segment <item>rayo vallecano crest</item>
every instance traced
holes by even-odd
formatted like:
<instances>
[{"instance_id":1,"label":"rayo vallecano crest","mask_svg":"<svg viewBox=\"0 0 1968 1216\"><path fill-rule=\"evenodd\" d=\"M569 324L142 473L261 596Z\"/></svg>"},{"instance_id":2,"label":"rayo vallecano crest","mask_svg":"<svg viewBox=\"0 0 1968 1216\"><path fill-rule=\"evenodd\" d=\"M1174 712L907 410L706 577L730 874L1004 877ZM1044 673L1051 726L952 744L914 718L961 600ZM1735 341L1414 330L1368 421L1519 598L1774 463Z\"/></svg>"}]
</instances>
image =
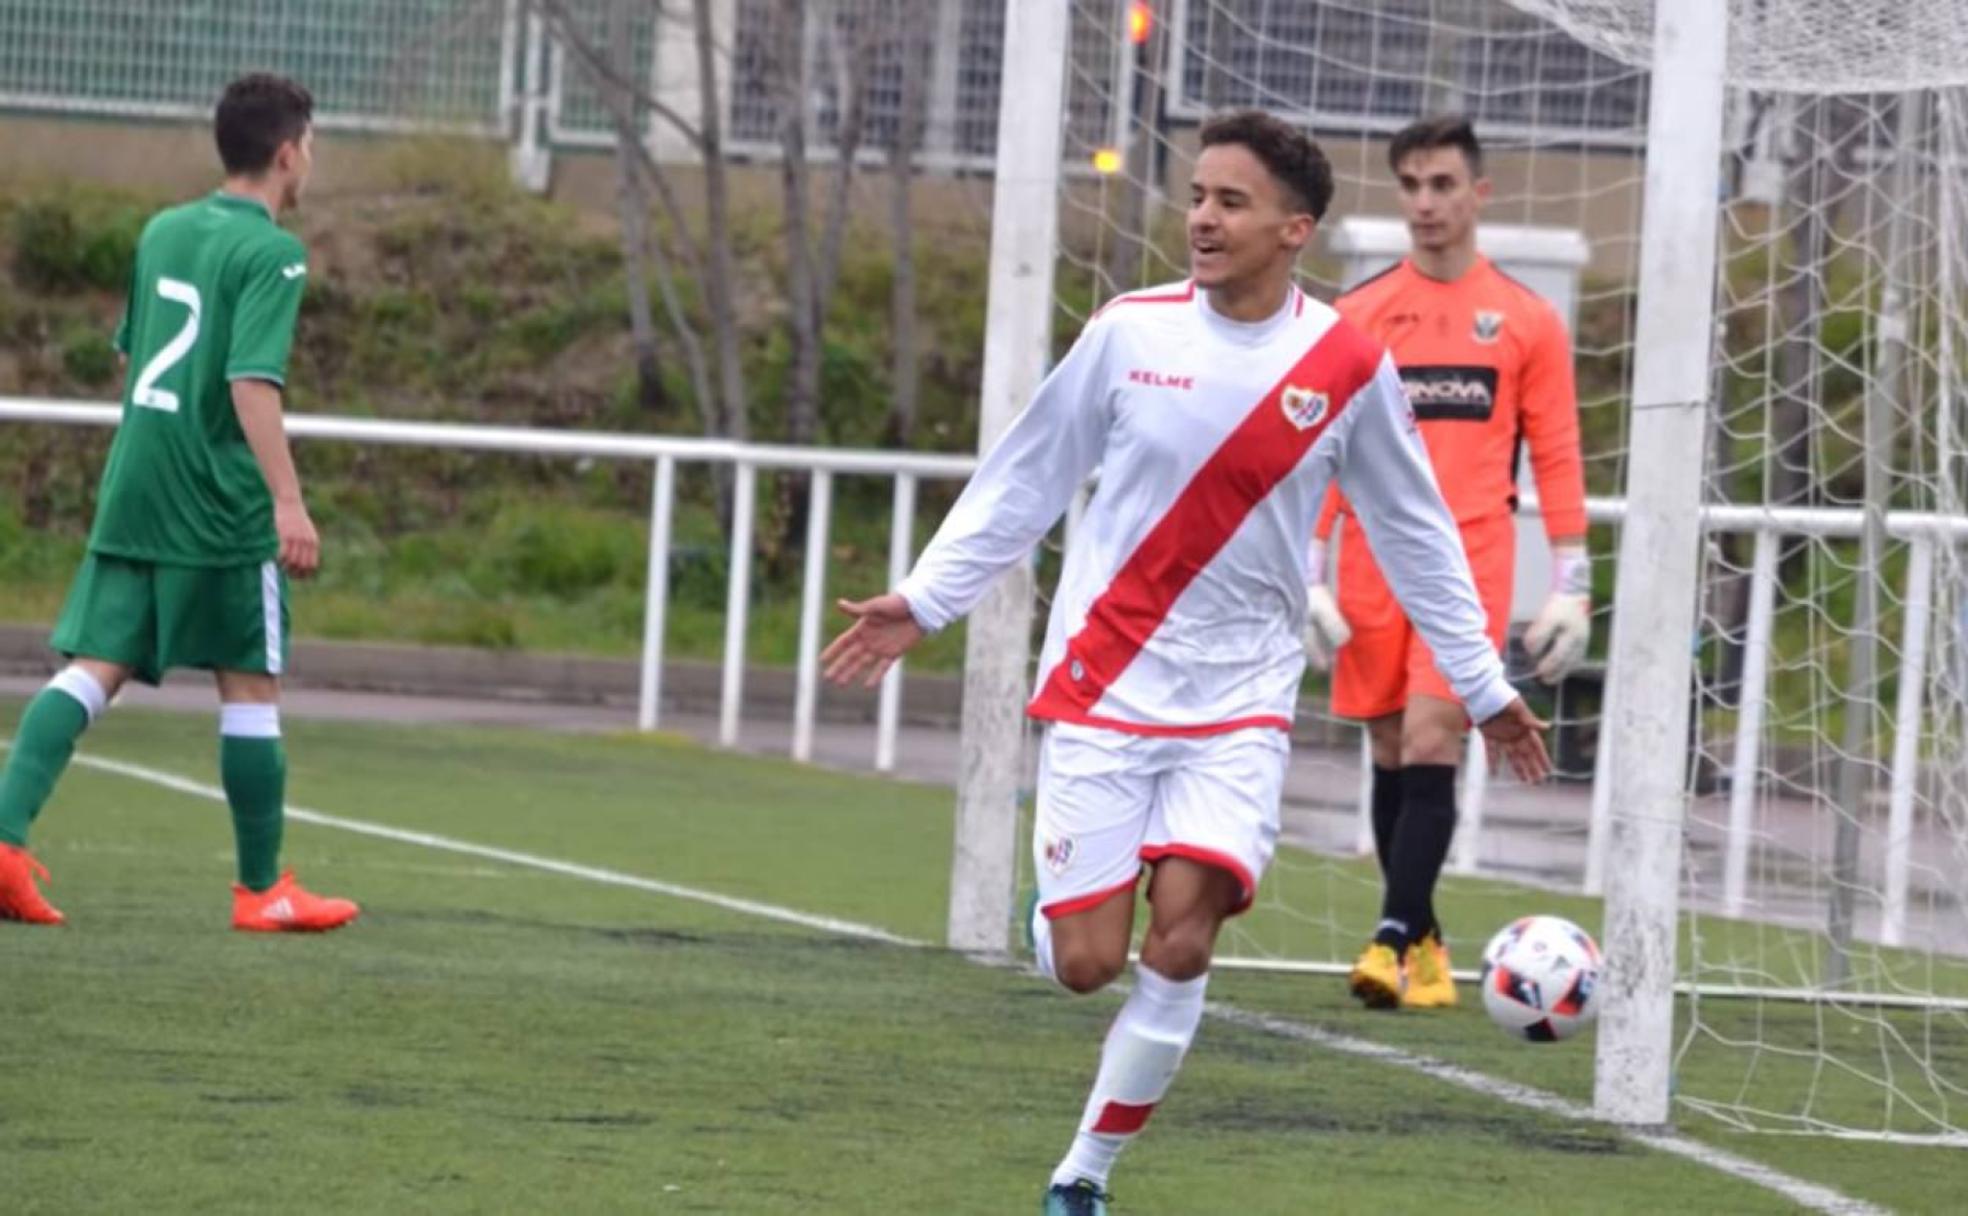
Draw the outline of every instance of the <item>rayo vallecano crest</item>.
<instances>
[{"instance_id":1,"label":"rayo vallecano crest","mask_svg":"<svg viewBox=\"0 0 1968 1216\"><path fill-rule=\"evenodd\" d=\"M1299 430L1305 430L1317 425L1325 418L1329 407L1329 399L1326 393L1294 385L1287 385L1281 395L1281 407L1287 419Z\"/></svg>"}]
</instances>

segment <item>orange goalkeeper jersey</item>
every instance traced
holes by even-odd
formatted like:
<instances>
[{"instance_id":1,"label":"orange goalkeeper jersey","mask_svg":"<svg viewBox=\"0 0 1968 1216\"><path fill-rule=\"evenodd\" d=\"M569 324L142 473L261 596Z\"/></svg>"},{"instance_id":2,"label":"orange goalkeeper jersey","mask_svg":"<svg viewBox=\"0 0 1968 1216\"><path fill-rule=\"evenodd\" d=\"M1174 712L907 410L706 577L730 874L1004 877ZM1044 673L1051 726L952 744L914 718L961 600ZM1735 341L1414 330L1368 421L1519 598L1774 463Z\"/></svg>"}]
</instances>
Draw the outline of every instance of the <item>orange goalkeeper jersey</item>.
<instances>
[{"instance_id":1,"label":"orange goalkeeper jersey","mask_svg":"<svg viewBox=\"0 0 1968 1216\"><path fill-rule=\"evenodd\" d=\"M1398 368L1443 495L1459 525L1514 511L1519 448L1527 443L1547 535L1555 540L1580 537L1586 530L1581 453L1570 341L1563 322L1547 301L1481 257L1471 269L1452 283L1424 277L1407 259L1341 295L1335 303L1340 314L1388 347ZM1347 508L1335 489L1329 497L1316 530L1321 539L1329 537L1334 513Z\"/></svg>"}]
</instances>

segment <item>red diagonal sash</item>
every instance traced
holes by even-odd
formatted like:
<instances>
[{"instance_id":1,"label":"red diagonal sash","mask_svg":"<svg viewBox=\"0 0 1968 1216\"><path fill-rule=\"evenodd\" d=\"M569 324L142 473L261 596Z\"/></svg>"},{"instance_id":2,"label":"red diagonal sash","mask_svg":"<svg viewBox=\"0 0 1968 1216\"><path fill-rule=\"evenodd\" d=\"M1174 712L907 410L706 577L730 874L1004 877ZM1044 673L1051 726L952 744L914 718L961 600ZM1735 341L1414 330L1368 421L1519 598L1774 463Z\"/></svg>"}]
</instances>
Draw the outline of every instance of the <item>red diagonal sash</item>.
<instances>
[{"instance_id":1,"label":"red diagonal sash","mask_svg":"<svg viewBox=\"0 0 1968 1216\"><path fill-rule=\"evenodd\" d=\"M1172 605L1224 547L1254 509L1298 464L1376 370L1381 350L1350 324L1335 323L1291 368L1204 463L1090 607L1084 625L1067 643L1065 655L1049 674L1027 711L1036 718L1083 720L1160 627ZM1324 394L1324 410L1319 412L1314 394Z\"/></svg>"}]
</instances>

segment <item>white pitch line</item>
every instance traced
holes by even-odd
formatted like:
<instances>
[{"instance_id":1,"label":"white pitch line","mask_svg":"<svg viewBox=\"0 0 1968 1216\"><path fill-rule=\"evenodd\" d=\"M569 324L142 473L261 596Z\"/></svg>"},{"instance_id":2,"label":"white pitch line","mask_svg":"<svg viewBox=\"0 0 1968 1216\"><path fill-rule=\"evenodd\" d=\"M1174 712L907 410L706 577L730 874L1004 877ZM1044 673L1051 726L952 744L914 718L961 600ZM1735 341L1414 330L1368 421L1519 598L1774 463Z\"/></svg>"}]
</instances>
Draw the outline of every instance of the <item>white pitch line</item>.
<instances>
[{"instance_id":1,"label":"white pitch line","mask_svg":"<svg viewBox=\"0 0 1968 1216\"><path fill-rule=\"evenodd\" d=\"M659 894L843 936L913 948L929 945L873 926L596 867L323 813L289 805L285 814L294 820L376 838L497 861L580 879ZM1403 1049L1212 1001L1207 1011L1222 1022L1416 1072L1505 1103L1586 1123L1600 1123L1589 1107L1556 1095ZM1891 1216L1887 1210L1673 1132L1601 1125L1648 1148L1677 1156L1772 1191L1807 1210L1833 1216ZM95 756L76 755L74 763L220 802L225 800L223 789L144 766Z\"/></svg>"},{"instance_id":2,"label":"white pitch line","mask_svg":"<svg viewBox=\"0 0 1968 1216\"><path fill-rule=\"evenodd\" d=\"M704 904L739 913L839 935L905 947L923 947L926 943L897 935L879 927L642 877L620 871L563 861L534 854L472 843L436 834L407 830L328 814L288 804L285 814L290 820L343 830L351 833L511 864L609 885L624 887ZM224 802L224 790L157 769L95 756L77 755L73 763L129 777L192 795Z\"/></svg>"},{"instance_id":3,"label":"white pitch line","mask_svg":"<svg viewBox=\"0 0 1968 1216\"><path fill-rule=\"evenodd\" d=\"M1340 1034L1305 1024L1211 1002L1208 1010L1224 1022L1323 1047L1329 1050L1407 1069L1503 1102L1581 1122L1596 1123L1647 1147L1675 1155L1776 1192L1804 1209L1833 1216L1890 1216L1889 1211L1822 1185L1795 1178L1770 1167L1671 1131L1604 1124L1588 1106L1550 1093L1390 1045Z\"/></svg>"}]
</instances>

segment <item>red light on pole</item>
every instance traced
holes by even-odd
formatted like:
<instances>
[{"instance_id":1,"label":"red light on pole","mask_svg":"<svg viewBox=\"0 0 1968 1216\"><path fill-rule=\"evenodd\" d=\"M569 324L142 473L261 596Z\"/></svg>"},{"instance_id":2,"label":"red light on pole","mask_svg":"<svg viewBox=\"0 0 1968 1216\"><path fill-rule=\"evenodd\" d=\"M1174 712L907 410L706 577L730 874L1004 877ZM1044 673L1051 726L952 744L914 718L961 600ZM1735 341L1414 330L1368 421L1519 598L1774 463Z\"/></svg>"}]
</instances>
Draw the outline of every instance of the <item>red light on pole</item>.
<instances>
[{"instance_id":1,"label":"red light on pole","mask_svg":"<svg viewBox=\"0 0 1968 1216\"><path fill-rule=\"evenodd\" d=\"M1147 42L1153 28L1154 16L1151 6L1144 0L1132 0L1129 6L1127 25L1130 44L1139 46Z\"/></svg>"}]
</instances>

